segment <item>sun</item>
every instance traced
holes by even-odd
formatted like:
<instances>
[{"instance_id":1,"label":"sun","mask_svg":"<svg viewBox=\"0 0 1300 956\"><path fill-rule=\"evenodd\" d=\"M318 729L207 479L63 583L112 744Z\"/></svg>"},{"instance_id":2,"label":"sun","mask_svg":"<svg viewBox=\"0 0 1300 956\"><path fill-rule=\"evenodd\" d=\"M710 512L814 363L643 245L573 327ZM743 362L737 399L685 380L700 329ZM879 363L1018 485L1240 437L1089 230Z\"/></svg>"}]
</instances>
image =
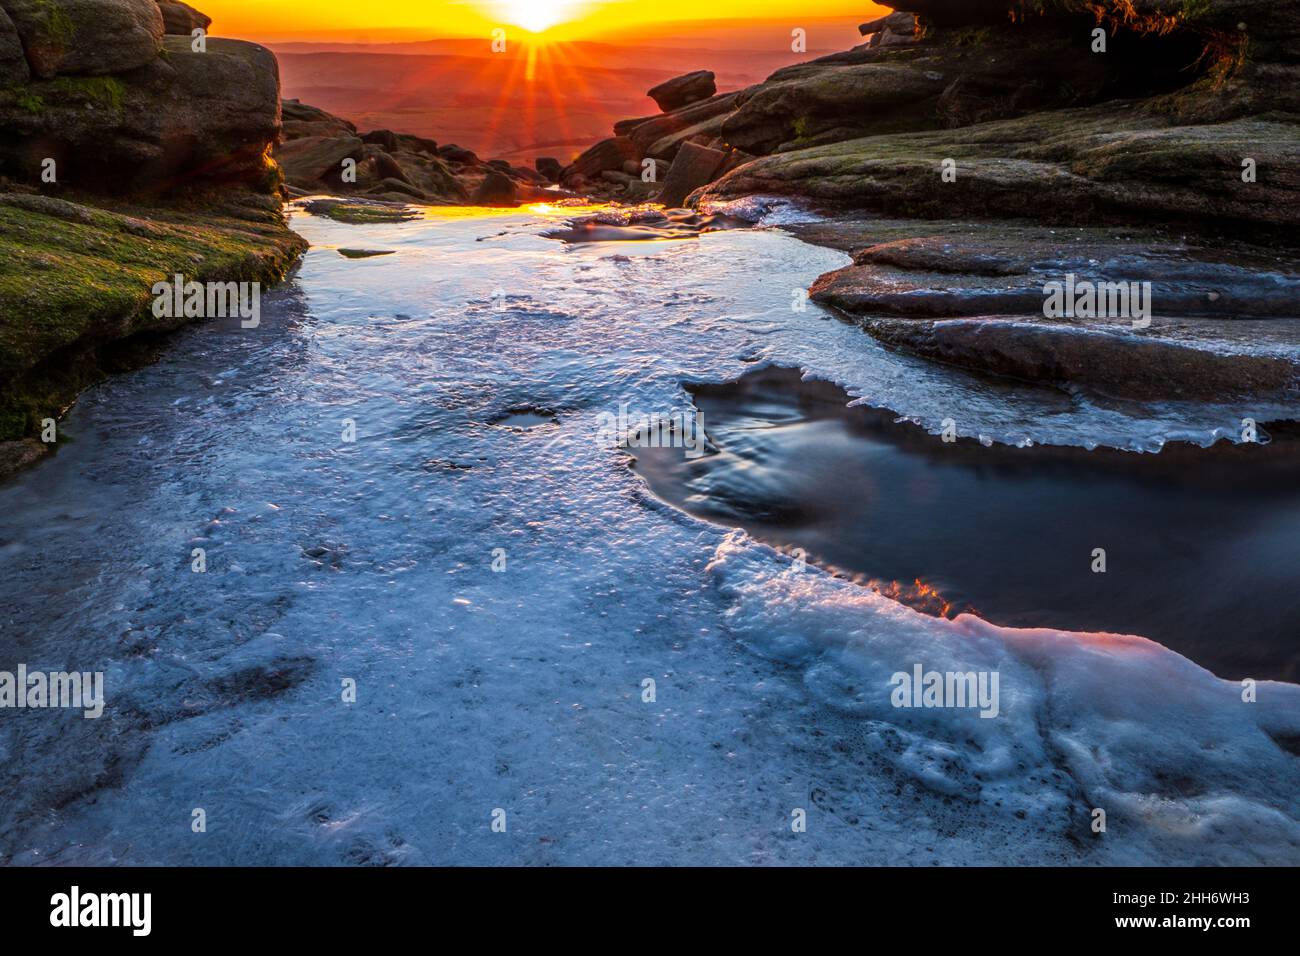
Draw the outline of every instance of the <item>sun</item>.
<instances>
[{"instance_id":1,"label":"sun","mask_svg":"<svg viewBox=\"0 0 1300 956\"><path fill-rule=\"evenodd\" d=\"M501 0L496 4L500 9L500 16L508 22L521 27L533 33L540 33L571 18L576 4L573 0Z\"/></svg>"}]
</instances>

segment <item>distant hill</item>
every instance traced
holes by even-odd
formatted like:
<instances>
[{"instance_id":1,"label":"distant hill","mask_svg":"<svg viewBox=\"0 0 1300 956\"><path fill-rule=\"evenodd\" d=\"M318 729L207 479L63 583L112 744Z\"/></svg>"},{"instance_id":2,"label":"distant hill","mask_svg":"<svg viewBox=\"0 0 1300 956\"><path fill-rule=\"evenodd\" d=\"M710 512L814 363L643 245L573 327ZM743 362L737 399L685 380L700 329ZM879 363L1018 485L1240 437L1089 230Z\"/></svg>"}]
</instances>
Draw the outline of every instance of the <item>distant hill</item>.
<instances>
[{"instance_id":1,"label":"distant hill","mask_svg":"<svg viewBox=\"0 0 1300 956\"><path fill-rule=\"evenodd\" d=\"M297 98L354 121L361 128L388 128L467 146L481 155L528 161L538 155L554 155L566 161L591 143L610 135L614 120L659 112L644 92L666 78L699 69L714 70L720 92L758 83L780 67L845 48L856 36L856 30L839 21L834 28L836 44L792 52L787 26L747 25L742 38L755 46L743 48L730 45L738 38L723 29L699 31L690 44L667 28L656 37L664 45L646 46L630 42L579 41L534 47L510 42L505 53L494 53L483 39L445 39L376 44L317 42L269 43L279 60L285 97ZM820 35L810 26L809 44Z\"/></svg>"}]
</instances>

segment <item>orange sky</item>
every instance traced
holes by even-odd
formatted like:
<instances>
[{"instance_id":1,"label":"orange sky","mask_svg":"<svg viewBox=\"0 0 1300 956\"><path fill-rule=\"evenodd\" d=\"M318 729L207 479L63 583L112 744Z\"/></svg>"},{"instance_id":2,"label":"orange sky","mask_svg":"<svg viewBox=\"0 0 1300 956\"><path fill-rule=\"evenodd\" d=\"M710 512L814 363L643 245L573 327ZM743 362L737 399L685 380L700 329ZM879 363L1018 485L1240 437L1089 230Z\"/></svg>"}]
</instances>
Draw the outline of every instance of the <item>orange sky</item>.
<instances>
[{"instance_id":1,"label":"orange sky","mask_svg":"<svg viewBox=\"0 0 1300 956\"><path fill-rule=\"evenodd\" d=\"M543 28L547 39L576 39L614 31L627 34L642 26L694 19L788 19L792 28L801 25L799 21L841 15L857 23L881 12L870 0L632 0L364 0L193 0L192 4L213 18L213 34L264 40L320 39L388 41L450 37L490 37L493 27L504 27L526 39L521 27Z\"/></svg>"}]
</instances>

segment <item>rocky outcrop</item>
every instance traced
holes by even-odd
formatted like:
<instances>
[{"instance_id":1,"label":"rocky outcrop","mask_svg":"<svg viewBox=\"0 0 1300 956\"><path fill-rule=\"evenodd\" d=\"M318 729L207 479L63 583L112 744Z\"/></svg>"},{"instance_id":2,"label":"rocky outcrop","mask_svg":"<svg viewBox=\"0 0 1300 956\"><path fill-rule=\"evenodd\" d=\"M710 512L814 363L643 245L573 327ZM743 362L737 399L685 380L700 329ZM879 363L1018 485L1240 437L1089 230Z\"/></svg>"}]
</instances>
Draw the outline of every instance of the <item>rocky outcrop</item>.
<instances>
[{"instance_id":1,"label":"rocky outcrop","mask_svg":"<svg viewBox=\"0 0 1300 956\"><path fill-rule=\"evenodd\" d=\"M162 15L154 0L4 0L3 7L18 33L32 73L41 79L61 75L100 75L124 72L144 65L157 58L163 33Z\"/></svg>"},{"instance_id":2,"label":"rocky outcrop","mask_svg":"<svg viewBox=\"0 0 1300 956\"><path fill-rule=\"evenodd\" d=\"M0 6L0 85L8 86L25 83L30 77L30 71L18 32L5 10Z\"/></svg>"},{"instance_id":3,"label":"rocky outcrop","mask_svg":"<svg viewBox=\"0 0 1300 956\"><path fill-rule=\"evenodd\" d=\"M1029 6L1012 0L966 3L908 0L899 11L860 26L870 40L858 47L783 69L754 87L688 102L665 100L663 114L619 121L613 138L585 153L570 183L588 190L596 176L615 187L607 196L634 198L618 177L619 160L651 158L670 165L686 142L727 152L724 175L697 197L711 200L764 192L799 196L893 214L1015 216L1027 209L1046 221L1088 222L1115 216L1285 227L1297 220L1300 95L1300 27L1295 0L1267 7L1256 0L1208 0L1170 12L1153 0L1046 0ZM684 76L651 92L691 87ZM1104 54L1093 50L1098 23L1106 45Z\"/></svg>"},{"instance_id":4,"label":"rocky outcrop","mask_svg":"<svg viewBox=\"0 0 1300 956\"><path fill-rule=\"evenodd\" d=\"M275 155L284 172L289 185L307 184L322 182L340 171L344 160L351 159L354 163L361 160L365 144L360 137L346 133L338 136L323 135L317 136L310 135L289 139L275 150Z\"/></svg>"},{"instance_id":5,"label":"rocky outcrop","mask_svg":"<svg viewBox=\"0 0 1300 956\"><path fill-rule=\"evenodd\" d=\"M723 121L735 111L741 92L706 96L656 116L619 121L614 126L615 136L595 144L575 159L562 173L561 181L568 187L596 197L634 203L651 200L677 206L690 191L753 157L728 147L721 138ZM674 177L684 148L687 144L704 148L705 153L692 152L694 158ZM700 155L721 156L718 162L700 163ZM711 73L709 84L698 85L699 91L712 87ZM707 165L710 171L702 180L700 170ZM684 183L693 184L684 192L680 190Z\"/></svg>"},{"instance_id":6,"label":"rocky outcrop","mask_svg":"<svg viewBox=\"0 0 1300 956\"><path fill-rule=\"evenodd\" d=\"M309 136L357 135L356 126L348 120L332 115L321 109L301 102L295 99L284 99L281 103L283 134L285 140Z\"/></svg>"},{"instance_id":7,"label":"rocky outcrop","mask_svg":"<svg viewBox=\"0 0 1300 956\"><path fill-rule=\"evenodd\" d=\"M163 20L165 34L191 36L195 29L207 30L212 22L211 18L180 0L156 0Z\"/></svg>"},{"instance_id":8,"label":"rocky outcrop","mask_svg":"<svg viewBox=\"0 0 1300 956\"><path fill-rule=\"evenodd\" d=\"M1003 0L904 0L903 9L860 28L868 43L778 71L762 84L734 93L706 127L716 147L753 155L686 200L707 210L721 200L759 194L798 197L835 216L796 232L853 253L854 263L817 279L811 297L851 318L888 347L977 373L1132 400L1293 400L1300 395L1300 253L1293 238L1300 206L1300 1L1217 0L1170 6L1151 0L1047 0L1029 6ZM1046 305L1052 282L1077 281L1106 290L1106 309L1056 314ZM668 114L628 127L627 135L643 148ZM1145 317L1124 310L1123 292L1149 294ZM1101 25L1107 52L1093 52L1094 29Z\"/></svg>"},{"instance_id":9,"label":"rocky outcrop","mask_svg":"<svg viewBox=\"0 0 1300 956\"><path fill-rule=\"evenodd\" d=\"M686 131L703 129L709 123L719 123L736 108L738 93L720 95L691 104L675 111L651 118L637 125L627 136L642 155L654 155L656 150L662 151L668 140Z\"/></svg>"},{"instance_id":10,"label":"rocky outcrop","mask_svg":"<svg viewBox=\"0 0 1300 956\"><path fill-rule=\"evenodd\" d=\"M1194 3L1172 3L1167 0L1039 0L1029 5L1015 0L905 0L900 7L939 27L1003 24L1012 14L1061 19L1084 12L1104 22L1128 25L1150 30L1169 30L1185 27L1207 33L1211 31L1237 31L1242 23L1259 32L1279 28L1286 32L1300 29L1300 17L1287 3L1274 0L1198 0Z\"/></svg>"},{"instance_id":11,"label":"rocky outcrop","mask_svg":"<svg viewBox=\"0 0 1300 956\"><path fill-rule=\"evenodd\" d=\"M0 475L34 461L56 446L34 439L44 419L57 419L83 388L112 370L131 366L153 354L157 336L188 320L183 317L161 321L150 309L153 283L180 273L191 281L278 281L306 245L286 227L281 211L279 171L267 154L280 132L278 66L269 51L248 42L208 39L205 53L192 50L190 36L164 36L163 14L153 0L0 0L0 227ZM188 7L187 22L210 22Z\"/></svg>"},{"instance_id":12,"label":"rocky outcrop","mask_svg":"<svg viewBox=\"0 0 1300 956\"><path fill-rule=\"evenodd\" d=\"M916 16L909 12L897 12L860 25L859 30L860 34L869 37L868 44L870 48L885 46L898 46L913 42L917 39L917 27Z\"/></svg>"},{"instance_id":13,"label":"rocky outcrop","mask_svg":"<svg viewBox=\"0 0 1300 956\"><path fill-rule=\"evenodd\" d=\"M701 70L668 80L650 89L646 94L665 112L676 110L695 102L712 97L716 92L715 74L711 71Z\"/></svg>"},{"instance_id":14,"label":"rocky outcrop","mask_svg":"<svg viewBox=\"0 0 1300 956\"><path fill-rule=\"evenodd\" d=\"M494 169L487 173L475 192L473 201L476 205L489 206L514 206L518 201L517 187L514 180L500 170Z\"/></svg>"},{"instance_id":15,"label":"rocky outcrop","mask_svg":"<svg viewBox=\"0 0 1300 956\"><path fill-rule=\"evenodd\" d=\"M1300 126L1285 116L1186 126L1170 115L1149 114L1136 104L1115 104L1101 108L1036 115L954 131L873 137L766 157L740 167L710 188L714 197L764 193L796 195L898 215L1032 216L1046 222L1077 223L1125 217L1132 221L1196 220L1202 223L1285 226L1300 222ZM1254 181L1242 181L1244 161L1253 159Z\"/></svg>"},{"instance_id":16,"label":"rocky outcrop","mask_svg":"<svg viewBox=\"0 0 1300 956\"><path fill-rule=\"evenodd\" d=\"M839 218L794 229L809 239L853 250L854 264L820 276L809 290L812 298L850 317L885 345L968 371L1138 401L1169 399L1216 401L1264 399L1293 401L1300 396L1300 254L1240 245L1225 250L1216 239L1192 240L1151 229L1061 228L975 221ZM1051 307L1053 286L1078 292L1068 310Z\"/></svg>"},{"instance_id":17,"label":"rocky outcrop","mask_svg":"<svg viewBox=\"0 0 1300 956\"><path fill-rule=\"evenodd\" d=\"M358 131L352 122L295 100L283 102L284 138L272 154L282 169L287 186L296 195L325 194L362 197L378 201L456 204L514 205L525 202L559 198L569 194L548 189L548 177L533 170L515 166L503 160L484 161L469 149L391 130Z\"/></svg>"},{"instance_id":18,"label":"rocky outcrop","mask_svg":"<svg viewBox=\"0 0 1300 956\"><path fill-rule=\"evenodd\" d=\"M280 128L278 67L274 56L263 47L241 41L210 38L205 52L192 51L188 38L170 37L162 43L166 54L136 69L113 76L35 80L21 88L0 91L0 168L15 178L37 182L45 159L56 161L58 182L98 191L167 193L182 185L211 181L242 182L267 191L277 189L278 179L266 155Z\"/></svg>"},{"instance_id":19,"label":"rocky outcrop","mask_svg":"<svg viewBox=\"0 0 1300 956\"><path fill-rule=\"evenodd\" d=\"M155 0L0 0L0 69L12 79L0 89L0 173L28 184L66 186L98 192L168 194L180 188L215 182L236 183L271 192L278 189L278 174L266 155L280 132L278 64L271 52L253 43L210 38L203 53L192 49L190 36L164 36L164 16ZM30 72L26 77L14 61L7 25L9 19ZM169 4L194 22L211 23L206 16L182 4Z\"/></svg>"},{"instance_id":20,"label":"rocky outcrop","mask_svg":"<svg viewBox=\"0 0 1300 956\"><path fill-rule=\"evenodd\" d=\"M1290 358L1250 354L1231 354L1131 332L1103 331L1050 323L1034 318L1019 320L973 318L918 322L873 319L868 330L882 342L929 359L968 370L1047 385L1084 386L1102 396L1140 400L1248 401L1265 397L1294 397L1300 377L1300 365Z\"/></svg>"},{"instance_id":21,"label":"rocky outcrop","mask_svg":"<svg viewBox=\"0 0 1300 956\"><path fill-rule=\"evenodd\" d=\"M1292 0L1265 8L1254 0L1210 0L1158 18L1160 4L1046 2L1014 20L1006 15L1015 5L999 0L972 4L906 0L906 10L861 27L873 36L904 35L914 12L921 27L906 45L868 45L779 71L762 84L740 93L720 126L723 143L760 157L732 171L709 189L706 197L729 197L759 192L791 194L893 214L1001 216L1032 215L1047 222L1084 222L1119 217L1285 227L1300 222L1300 58L1298 4ZM1092 28L1104 23L1107 52L1092 52Z\"/></svg>"},{"instance_id":22,"label":"rocky outcrop","mask_svg":"<svg viewBox=\"0 0 1300 956\"><path fill-rule=\"evenodd\" d=\"M568 185L580 185L589 179L597 177L604 170L619 170L626 161L640 159L640 151L629 137L616 136L598 142L579 155L562 173L561 181Z\"/></svg>"},{"instance_id":23,"label":"rocky outcrop","mask_svg":"<svg viewBox=\"0 0 1300 956\"><path fill-rule=\"evenodd\" d=\"M278 198L245 190L210 188L201 192L188 191L185 204L115 205L112 212L87 202L21 192L0 192L0 478L56 447L36 440L44 418L58 419L80 390L114 370L126 368L155 353L157 336L193 319L155 317L151 309L153 283L180 273L195 281L257 281L269 285L284 276L306 244L285 227Z\"/></svg>"}]
</instances>

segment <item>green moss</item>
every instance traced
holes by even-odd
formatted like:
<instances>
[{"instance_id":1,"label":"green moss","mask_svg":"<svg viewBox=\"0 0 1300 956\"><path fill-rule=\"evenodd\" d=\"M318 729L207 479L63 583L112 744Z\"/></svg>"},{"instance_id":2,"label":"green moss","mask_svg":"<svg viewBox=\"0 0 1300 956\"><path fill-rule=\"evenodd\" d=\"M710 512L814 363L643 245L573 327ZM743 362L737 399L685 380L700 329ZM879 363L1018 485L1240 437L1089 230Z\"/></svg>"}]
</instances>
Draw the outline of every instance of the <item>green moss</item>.
<instances>
[{"instance_id":1,"label":"green moss","mask_svg":"<svg viewBox=\"0 0 1300 956\"><path fill-rule=\"evenodd\" d=\"M62 7L47 0L38 0L37 6L43 17L46 35L49 40L62 44L66 44L72 41L75 33L75 26Z\"/></svg>"},{"instance_id":2,"label":"green moss","mask_svg":"<svg viewBox=\"0 0 1300 956\"><path fill-rule=\"evenodd\" d=\"M86 101L117 111L121 110L126 88L118 78L107 76L94 76L92 77L59 77L49 82L48 87L64 97Z\"/></svg>"},{"instance_id":3,"label":"green moss","mask_svg":"<svg viewBox=\"0 0 1300 956\"><path fill-rule=\"evenodd\" d=\"M154 318L151 308L153 284L179 273L198 281L274 281L282 277L306 244L286 228L277 210L262 204L214 206L197 202L188 208L94 207L35 196L0 194L0 384L0 440L37 434L41 418L59 417L80 389L102 377L113 364L111 350L135 336L168 331L185 321Z\"/></svg>"},{"instance_id":4,"label":"green moss","mask_svg":"<svg viewBox=\"0 0 1300 956\"><path fill-rule=\"evenodd\" d=\"M349 259L361 259L365 258L385 256L393 254L393 250L373 250L359 249L341 248L337 250L340 255Z\"/></svg>"},{"instance_id":5,"label":"green moss","mask_svg":"<svg viewBox=\"0 0 1300 956\"><path fill-rule=\"evenodd\" d=\"M419 217L419 213L406 206L385 205L351 202L333 199L324 199L307 202L306 209L314 215L322 215L343 223L358 225L407 221Z\"/></svg>"}]
</instances>

